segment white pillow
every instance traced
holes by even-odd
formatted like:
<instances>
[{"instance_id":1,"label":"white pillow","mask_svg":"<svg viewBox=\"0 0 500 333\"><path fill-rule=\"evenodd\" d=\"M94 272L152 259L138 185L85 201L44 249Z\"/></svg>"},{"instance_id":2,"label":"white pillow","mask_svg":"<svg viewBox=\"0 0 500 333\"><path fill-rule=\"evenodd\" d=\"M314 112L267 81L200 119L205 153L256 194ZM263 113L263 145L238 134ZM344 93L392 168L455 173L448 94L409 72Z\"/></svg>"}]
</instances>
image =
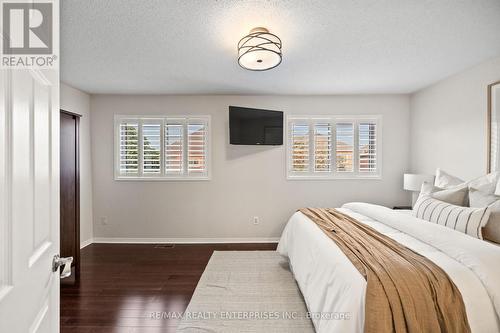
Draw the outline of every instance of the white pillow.
<instances>
[{"instance_id":1,"label":"white pillow","mask_svg":"<svg viewBox=\"0 0 500 333\"><path fill-rule=\"evenodd\" d=\"M479 189L483 192L494 193L496 187L500 177L500 173L498 172L493 172L480 177L474 179L468 182L469 187L476 188L474 189Z\"/></svg>"},{"instance_id":2,"label":"white pillow","mask_svg":"<svg viewBox=\"0 0 500 333\"><path fill-rule=\"evenodd\" d=\"M446 172L438 168L436 171L436 175L434 183L435 186L445 189L451 187L463 184L465 181Z\"/></svg>"},{"instance_id":3,"label":"white pillow","mask_svg":"<svg viewBox=\"0 0 500 333\"><path fill-rule=\"evenodd\" d=\"M490 207L475 208L465 207L450 204L427 195L421 195L417 201L413 209L413 215L419 218L430 222L439 224L476 238L483 239L482 234L482 228L487 222L489 218L491 210Z\"/></svg>"},{"instance_id":4,"label":"white pillow","mask_svg":"<svg viewBox=\"0 0 500 333\"><path fill-rule=\"evenodd\" d=\"M441 188L436 186L429 182L425 181L424 181L421 187L420 194L430 194L439 191L444 190Z\"/></svg>"},{"instance_id":5,"label":"white pillow","mask_svg":"<svg viewBox=\"0 0 500 333\"><path fill-rule=\"evenodd\" d=\"M500 172L493 172L466 182L461 179L446 172L439 168L436 171L436 175L434 185L441 188L445 189L451 187L466 184L470 187L478 189L482 187L487 186L489 191L491 186L495 189L491 193L495 192L498 195L496 191L500 191L500 186L499 182L500 178ZM482 191L486 191L486 187L480 190Z\"/></svg>"},{"instance_id":6,"label":"white pillow","mask_svg":"<svg viewBox=\"0 0 500 333\"><path fill-rule=\"evenodd\" d=\"M486 193L474 188L470 188L469 192L470 206L473 207L488 207L491 209L491 213L489 219L487 223L484 227L482 231L484 240L485 239L496 243L500 243L500 197L493 194Z\"/></svg>"},{"instance_id":7,"label":"white pillow","mask_svg":"<svg viewBox=\"0 0 500 333\"><path fill-rule=\"evenodd\" d=\"M497 196L491 193L489 193L485 192L480 189L477 189L473 187L469 188L469 197L470 207L485 207L490 205L496 202L496 201L500 200L500 197Z\"/></svg>"},{"instance_id":8,"label":"white pillow","mask_svg":"<svg viewBox=\"0 0 500 333\"><path fill-rule=\"evenodd\" d=\"M498 185L500 177L500 172L493 172L466 182L438 168L436 171L435 181L434 185L441 188L446 189L452 188L460 186L468 186L469 188L473 188L478 189L483 192L493 194L497 189L500 193L500 185ZM468 193L464 201L464 205L469 205Z\"/></svg>"},{"instance_id":9,"label":"white pillow","mask_svg":"<svg viewBox=\"0 0 500 333\"><path fill-rule=\"evenodd\" d=\"M469 190L473 189L477 191L479 191L484 194L489 194L494 195L495 190L497 185L496 183L486 183L488 184L483 184L479 186L469 184Z\"/></svg>"},{"instance_id":10,"label":"white pillow","mask_svg":"<svg viewBox=\"0 0 500 333\"><path fill-rule=\"evenodd\" d=\"M434 198L454 205L463 206L467 204L468 187L464 184L447 189L443 189L439 187L435 186L425 181L422 185L420 195L424 195L430 196Z\"/></svg>"}]
</instances>

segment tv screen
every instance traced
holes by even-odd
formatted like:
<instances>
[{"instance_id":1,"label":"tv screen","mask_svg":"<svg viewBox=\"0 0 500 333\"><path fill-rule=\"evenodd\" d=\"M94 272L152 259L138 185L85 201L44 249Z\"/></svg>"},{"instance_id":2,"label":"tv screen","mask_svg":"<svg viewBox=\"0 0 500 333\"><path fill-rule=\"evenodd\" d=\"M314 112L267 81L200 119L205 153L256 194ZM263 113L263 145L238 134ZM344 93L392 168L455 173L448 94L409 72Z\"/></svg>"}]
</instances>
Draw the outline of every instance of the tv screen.
<instances>
[{"instance_id":1,"label":"tv screen","mask_svg":"<svg viewBox=\"0 0 500 333\"><path fill-rule=\"evenodd\" d=\"M230 144L239 145L283 145L283 112L232 106L229 107Z\"/></svg>"}]
</instances>

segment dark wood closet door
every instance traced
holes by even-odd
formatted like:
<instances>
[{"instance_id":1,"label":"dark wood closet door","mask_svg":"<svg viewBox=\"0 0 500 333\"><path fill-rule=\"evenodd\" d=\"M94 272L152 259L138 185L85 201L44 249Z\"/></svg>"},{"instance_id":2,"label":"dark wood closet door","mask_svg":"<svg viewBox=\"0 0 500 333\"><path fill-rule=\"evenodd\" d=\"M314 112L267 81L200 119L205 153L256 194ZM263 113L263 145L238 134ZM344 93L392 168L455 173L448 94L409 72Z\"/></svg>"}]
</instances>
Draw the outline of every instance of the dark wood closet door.
<instances>
[{"instance_id":1,"label":"dark wood closet door","mask_svg":"<svg viewBox=\"0 0 500 333\"><path fill-rule=\"evenodd\" d=\"M79 214L79 139L79 117L61 110L60 125L60 251L61 257L66 257L73 256L73 261L75 278L78 278L80 270L80 259Z\"/></svg>"}]
</instances>

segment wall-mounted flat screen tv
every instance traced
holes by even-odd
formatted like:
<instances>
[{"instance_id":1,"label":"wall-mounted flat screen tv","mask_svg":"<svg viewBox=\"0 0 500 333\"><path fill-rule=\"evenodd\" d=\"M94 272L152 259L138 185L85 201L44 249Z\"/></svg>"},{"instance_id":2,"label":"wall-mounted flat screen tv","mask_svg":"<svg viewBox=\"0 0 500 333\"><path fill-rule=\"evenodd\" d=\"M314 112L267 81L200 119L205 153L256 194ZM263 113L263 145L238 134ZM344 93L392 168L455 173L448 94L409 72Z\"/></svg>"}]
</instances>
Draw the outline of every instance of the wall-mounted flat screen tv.
<instances>
[{"instance_id":1,"label":"wall-mounted flat screen tv","mask_svg":"<svg viewBox=\"0 0 500 333\"><path fill-rule=\"evenodd\" d=\"M230 144L239 145L283 145L283 112L234 106L229 106Z\"/></svg>"}]
</instances>

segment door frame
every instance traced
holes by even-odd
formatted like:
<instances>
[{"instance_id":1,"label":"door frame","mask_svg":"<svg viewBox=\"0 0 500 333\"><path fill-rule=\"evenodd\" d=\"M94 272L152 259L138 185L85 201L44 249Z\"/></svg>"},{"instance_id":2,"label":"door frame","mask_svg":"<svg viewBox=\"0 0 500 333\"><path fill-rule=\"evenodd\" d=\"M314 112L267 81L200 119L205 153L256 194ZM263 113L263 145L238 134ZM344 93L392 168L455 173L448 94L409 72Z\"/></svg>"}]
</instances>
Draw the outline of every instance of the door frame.
<instances>
[{"instance_id":1,"label":"door frame","mask_svg":"<svg viewBox=\"0 0 500 333\"><path fill-rule=\"evenodd\" d=\"M76 131L75 136L75 157L76 176L75 183L76 190L75 197L76 206L75 229L75 240L76 248L75 250L77 258L74 258L75 268L75 280L78 281L80 276L80 119L82 115L62 109L60 109L60 114L65 114L74 117L76 126L75 131Z\"/></svg>"}]
</instances>

